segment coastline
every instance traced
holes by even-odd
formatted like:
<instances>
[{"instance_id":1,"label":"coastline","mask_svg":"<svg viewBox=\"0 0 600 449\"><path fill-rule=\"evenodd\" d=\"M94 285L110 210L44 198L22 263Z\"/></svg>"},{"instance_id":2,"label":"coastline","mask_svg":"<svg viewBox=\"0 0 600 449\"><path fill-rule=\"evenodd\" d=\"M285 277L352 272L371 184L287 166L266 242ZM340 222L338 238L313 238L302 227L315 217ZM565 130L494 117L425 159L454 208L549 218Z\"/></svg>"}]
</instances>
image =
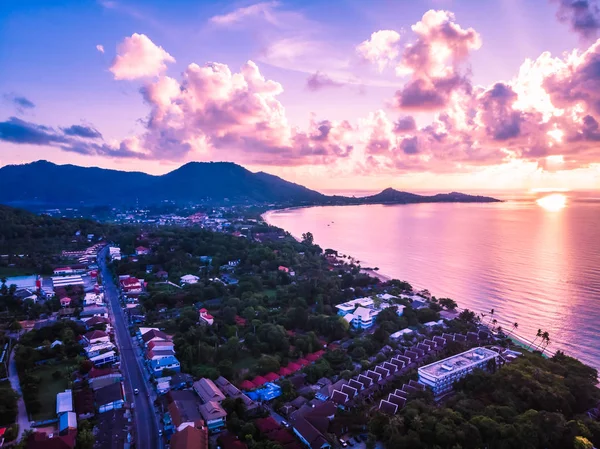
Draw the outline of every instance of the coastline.
<instances>
[{"instance_id":1,"label":"coastline","mask_svg":"<svg viewBox=\"0 0 600 449\"><path fill-rule=\"evenodd\" d=\"M533 344L536 340L530 340L517 334L514 328L512 328L513 324L500 318L498 321L499 327L501 327L508 338L516 345L526 350L533 352ZM378 271L368 268L361 268L360 272L377 279L381 282L388 282L396 278L378 270ZM261 217L268 225L276 227L268 221L268 216L278 212L305 208L314 207L325 207L323 206L295 206L281 209L271 209L262 214ZM557 351L552 351L546 348L544 352L544 357L551 357ZM462 311L467 309L460 308L460 300L453 298L459 305L455 310L457 316ZM284 229L287 233L295 239L300 242L301 238ZM478 316L482 313L486 313L489 311L480 311L469 309ZM491 331L489 324L480 323ZM410 279L405 281L410 283Z\"/></svg>"}]
</instances>

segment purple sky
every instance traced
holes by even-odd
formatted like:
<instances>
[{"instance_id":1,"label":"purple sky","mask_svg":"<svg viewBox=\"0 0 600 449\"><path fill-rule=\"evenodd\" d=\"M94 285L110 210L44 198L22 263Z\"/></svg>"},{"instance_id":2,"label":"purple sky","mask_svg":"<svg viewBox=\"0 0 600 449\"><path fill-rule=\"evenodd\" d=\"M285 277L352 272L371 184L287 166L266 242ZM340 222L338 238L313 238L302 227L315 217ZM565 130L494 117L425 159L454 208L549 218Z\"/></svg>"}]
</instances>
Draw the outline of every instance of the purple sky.
<instances>
[{"instance_id":1,"label":"purple sky","mask_svg":"<svg viewBox=\"0 0 600 449\"><path fill-rule=\"evenodd\" d=\"M293 1L237 2L157 1L46 2L9 0L0 6L0 166L44 159L56 162L163 173L191 160L235 161L253 170L264 170L319 189L394 187L408 189L527 189L545 187L584 189L600 187L600 37L600 16L597 1L565 0L431 1Z\"/></svg>"}]
</instances>

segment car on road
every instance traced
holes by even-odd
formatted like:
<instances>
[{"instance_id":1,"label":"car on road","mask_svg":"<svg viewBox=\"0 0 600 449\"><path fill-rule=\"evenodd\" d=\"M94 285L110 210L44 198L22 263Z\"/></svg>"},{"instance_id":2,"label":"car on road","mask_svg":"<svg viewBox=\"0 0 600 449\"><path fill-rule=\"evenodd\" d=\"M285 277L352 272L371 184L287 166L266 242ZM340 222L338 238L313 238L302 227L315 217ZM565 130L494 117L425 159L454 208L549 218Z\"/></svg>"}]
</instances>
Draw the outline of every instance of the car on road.
<instances>
[{"instance_id":1,"label":"car on road","mask_svg":"<svg viewBox=\"0 0 600 449\"><path fill-rule=\"evenodd\" d=\"M138 388L134 388L134 390L133 390L135 395L138 395L139 394L139 390Z\"/></svg>"},{"instance_id":2,"label":"car on road","mask_svg":"<svg viewBox=\"0 0 600 449\"><path fill-rule=\"evenodd\" d=\"M290 426L288 422L284 420L282 420L281 423L285 428L289 428Z\"/></svg>"},{"instance_id":3,"label":"car on road","mask_svg":"<svg viewBox=\"0 0 600 449\"><path fill-rule=\"evenodd\" d=\"M162 437L163 433L162 429L159 429L158 432L159 437Z\"/></svg>"},{"instance_id":4,"label":"car on road","mask_svg":"<svg viewBox=\"0 0 600 449\"><path fill-rule=\"evenodd\" d=\"M346 441L345 441L341 438L339 438L339 441L342 447L347 447L348 445Z\"/></svg>"}]
</instances>

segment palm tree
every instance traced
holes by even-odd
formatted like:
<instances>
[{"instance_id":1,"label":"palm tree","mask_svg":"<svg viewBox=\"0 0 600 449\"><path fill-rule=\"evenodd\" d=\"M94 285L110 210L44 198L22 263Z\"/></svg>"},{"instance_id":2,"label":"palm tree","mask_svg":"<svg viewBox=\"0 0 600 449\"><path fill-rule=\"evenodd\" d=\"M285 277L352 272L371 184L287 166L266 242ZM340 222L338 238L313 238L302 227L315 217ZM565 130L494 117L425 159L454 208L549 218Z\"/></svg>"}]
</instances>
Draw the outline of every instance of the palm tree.
<instances>
[{"instance_id":1,"label":"palm tree","mask_svg":"<svg viewBox=\"0 0 600 449\"><path fill-rule=\"evenodd\" d=\"M513 333L517 330L519 326L517 322L513 323L512 327L512 331Z\"/></svg>"},{"instance_id":2,"label":"palm tree","mask_svg":"<svg viewBox=\"0 0 600 449\"><path fill-rule=\"evenodd\" d=\"M545 350L550 343L550 339L549 334L547 331L544 331L542 335L542 341L540 344L540 346L545 343L544 347L542 349L542 355L543 355Z\"/></svg>"},{"instance_id":3,"label":"palm tree","mask_svg":"<svg viewBox=\"0 0 600 449\"><path fill-rule=\"evenodd\" d=\"M494 313L495 312L494 309L491 309L490 314L490 318L488 323L489 325L492 321Z\"/></svg>"},{"instance_id":4,"label":"palm tree","mask_svg":"<svg viewBox=\"0 0 600 449\"><path fill-rule=\"evenodd\" d=\"M533 346L537 339L538 338L542 336L542 330L540 329L538 329L537 333L535 338L528 347L527 350L530 350Z\"/></svg>"},{"instance_id":5,"label":"palm tree","mask_svg":"<svg viewBox=\"0 0 600 449\"><path fill-rule=\"evenodd\" d=\"M495 329L497 322L497 320L496 319L492 319L491 322L493 326L492 329Z\"/></svg>"}]
</instances>

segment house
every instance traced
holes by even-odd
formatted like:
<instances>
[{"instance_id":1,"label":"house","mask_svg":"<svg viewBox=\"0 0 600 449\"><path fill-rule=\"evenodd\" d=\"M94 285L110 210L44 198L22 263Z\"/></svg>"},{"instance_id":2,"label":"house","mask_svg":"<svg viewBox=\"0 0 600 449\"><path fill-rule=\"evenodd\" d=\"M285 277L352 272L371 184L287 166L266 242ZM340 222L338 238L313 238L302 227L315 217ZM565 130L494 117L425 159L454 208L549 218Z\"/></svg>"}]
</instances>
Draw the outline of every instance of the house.
<instances>
[{"instance_id":1,"label":"house","mask_svg":"<svg viewBox=\"0 0 600 449\"><path fill-rule=\"evenodd\" d=\"M182 431L177 432L171 437L170 444L170 449L208 449L208 429L203 426L199 428L191 425L184 427Z\"/></svg>"},{"instance_id":2,"label":"house","mask_svg":"<svg viewBox=\"0 0 600 449\"><path fill-rule=\"evenodd\" d=\"M169 340L169 339L168 335L161 331L157 329L152 329L142 335L142 340L146 346L150 343L150 342L160 340L164 341Z\"/></svg>"},{"instance_id":3,"label":"house","mask_svg":"<svg viewBox=\"0 0 600 449\"><path fill-rule=\"evenodd\" d=\"M341 390L343 385L349 384L345 379L341 379L334 383L324 386L315 394L315 398L323 401L327 401L332 395L335 390Z\"/></svg>"},{"instance_id":4,"label":"house","mask_svg":"<svg viewBox=\"0 0 600 449\"><path fill-rule=\"evenodd\" d=\"M77 417L75 412L65 412L59 416L59 435L65 435L72 431L77 431Z\"/></svg>"},{"instance_id":5,"label":"house","mask_svg":"<svg viewBox=\"0 0 600 449\"><path fill-rule=\"evenodd\" d=\"M123 379L122 374L118 371L111 368L105 369L92 368L92 369L88 375L88 381L89 385L94 391L109 385L116 383L120 383ZM92 378L92 372L96 373L94 374Z\"/></svg>"},{"instance_id":6,"label":"house","mask_svg":"<svg viewBox=\"0 0 600 449\"><path fill-rule=\"evenodd\" d=\"M279 266L278 269L278 271L288 273L290 272L290 269L284 266Z\"/></svg>"},{"instance_id":7,"label":"house","mask_svg":"<svg viewBox=\"0 0 600 449\"><path fill-rule=\"evenodd\" d=\"M406 335L411 335L415 332L414 331L408 328L405 328L390 335L390 338L393 340L397 340L402 338Z\"/></svg>"},{"instance_id":8,"label":"house","mask_svg":"<svg viewBox=\"0 0 600 449\"><path fill-rule=\"evenodd\" d=\"M252 400L259 401L269 401L278 397L282 395L282 391L280 386L271 382L265 382L263 387L255 390L247 394Z\"/></svg>"},{"instance_id":9,"label":"house","mask_svg":"<svg viewBox=\"0 0 600 449\"><path fill-rule=\"evenodd\" d=\"M73 449L75 445L76 435L76 431L72 431L64 435L56 435L38 431L31 434L27 440L27 449Z\"/></svg>"},{"instance_id":10,"label":"house","mask_svg":"<svg viewBox=\"0 0 600 449\"><path fill-rule=\"evenodd\" d=\"M124 407L123 391L121 381L101 388L95 391L95 401L99 413L103 413L109 411L122 408Z\"/></svg>"},{"instance_id":11,"label":"house","mask_svg":"<svg viewBox=\"0 0 600 449\"><path fill-rule=\"evenodd\" d=\"M70 306L72 301L70 297L64 297L60 299L60 303L61 307L65 308Z\"/></svg>"},{"instance_id":12,"label":"house","mask_svg":"<svg viewBox=\"0 0 600 449\"><path fill-rule=\"evenodd\" d=\"M111 351L115 349L115 346L110 341L108 342L100 341L100 342L86 346L84 349L88 358L93 358L103 353Z\"/></svg>"},{"instance_id":13,"label":"house","mask_svg":"<svg viewBox=\"0 0 600 449\"><path fill-rule=\"evenodd\" d=\"M97 367L115 363L118 359L115 350L104 352L90 358L90 361Z\"/></svg>"},{"instance_id":14,"label":"house","mask_svg":"<svg viewBox=\"0 0 600 449\"><path fill-rule=\"evenodd\" d=\"M142 255L147 255L151 253L150 249L143 246L139 246L135 248L135 254L139 256Z\"/></svg>"},{"instance_id":15,"label":"house","mask_svg":"<svg viewBox=\"0 0 600 449\"><path fill-rule=\"evenodd\" d=\"M159 270L156 274L157 279L166 280L168 279L168 272L163 270Z\"/></svg>"},{"instance_id":16,"label":"house","mask_svg":"<svg viewBox=\"0 0 600 449\"><path fill-rule=\"evenodd\" d=\"M140 279L133 277L128 277L119 281L122 289L125 293L138 293L142 292L143 287L142 286L142 282Z\"/></svg>"},{"instance_id":17,"label":"house","mask_svg":"<svg viewBox=\"0 0 600 449\"><path fill-rule=\"evenodd\" d=\"M367 329L372 327L374 320L381 311L382 310L391 306L396 307L396 312L399 317L403 314L404 306L391 304L386 302L376 301L374 299L367 297L362 297L335 306L338 310L338 315L341 316L356 329Z\"/></svg>"},{"instance_id":18,"label":"house","mask_svg":"<svg viewBox=\"0 0 600 449\"><path fill-rule=\"evenodd\" d=\"M173 351L169 350L160 350L149 350L147 353L147 362L152 372L156 376L160 376L163 374L163 370L168 369L176 372L180 372L180 362L176 357Z\"/></svg>"},{"instance_id":19,"label":"house","mask_svg":"<svg viewBox=\"0 0 600 449\"><path fill-rule=\"evenodd\" d=\"M106 307L102 306L88 306L83 308L83 309L80 313L80 318L92 317L96 316L101 317L108 318L108 310Z\"/></svg>"},{"instance_id":20,"label":"house","mask_svg":"<svg viewBox=\"0 0 600 449\"><path fill-rule=\"evenodd\" d=\"M291 423L294 432L305 445L312 449L326 449L332 447L325 436L329 431L329 427L332 419L334 418L337 407L333 402L327 401L313 408L307 405L292 414Z\"/></svg>"},{"instance_id":21,"label":"house","mask_svg":"<svg viewBox=\"0 0 600 449\"><path fill-rule=\"evenodd\" d=\"M99 293L89 292L85 294L84 301L84 306L86 306L95 305L100 306L104 304L104 293Z\"/></svg>"},{"instance_id":22,"label":"house","mask_svg":"<svg viewBox=\"0 0 600 449\"><path fill-rule=\"evenodd\" d=\"M184 373L178 373L171 376L169 383L170 389L177 390L183 389L192 386L193 382L193 378L191 375Z\"/></svg>"},{"instance_id":23,"label":"house","mask_svg":"<svg viewBox=\"0 0 600 449\"><path fill-rule=\"evenodd\" d=\"M209 432L214 433L219 432L225 425L226 418L227 414L218 402L211 401L206 403L199 406L199 410L208 428Z\"/></svg>"},{"instance_id":24,"label":"house","mask_svg":"<svg viewBox=\"0 0 600 449\"><path fill-rule=\"evenodd\" d=\"M206 378L202 378L193 384L193 388L201 399L205 403L210 401L221 402L225 399L225 395L219 389L212 380Z\"/></svg>"},{"instance_id":25,"label":"house","mask_svg":"<svg viewBox=\"0 0 600 449\"><path fill-rule=\"evenodd\" d=\"M198 282L200 278L197 276L190 274L189 274L182 276L180 279L180 284L183 285L189 285L198 283Z\"/></svg>"},{"instance_id":26,"label":"house","mask_svg":"<svg viewBox=\"0 0 600 449\"><path fill-rule=\"evenodd\" d=\"M110 343L110 338L106 332L99 330L95 330L85 334L83 337L87 345L94 345L100 343Z\"/></svg>"},{"instance_id":27,"label":"house","mask_svg":"<svg viewBox=\"0 0 600 449\"><path fill-rule=\"evenodd\" d=\"M68 389L63 392L58 393L56 397L57 402L56 409L56 413L59 417L62 413L73 412L74 411L73 402L73 397L72 390Z\"/></svg>"},{"instance_id":28,"label":"house","mask_svg":"<svg viewBox=\"0 0 600 449\"><path fill-rule=\"evenodd\" d=\"M214 317L210 314L208 313L207 309L203 308L199 310L199 320L201 324L213 325L214 321Z\"/></svg>"},{"instance_id":29,"label":"house","mask_svg":"<svg viewBox=\"0 0 600 449\"><path fill-rule=\"evenodd\" d=\"M131 412L127 409L122 408L105 412L96 417L96 425L94 429L95 444L93 449L124 449L132 446L132 437L130 431L132 424Z\"/></svg>"}]
</instances>

